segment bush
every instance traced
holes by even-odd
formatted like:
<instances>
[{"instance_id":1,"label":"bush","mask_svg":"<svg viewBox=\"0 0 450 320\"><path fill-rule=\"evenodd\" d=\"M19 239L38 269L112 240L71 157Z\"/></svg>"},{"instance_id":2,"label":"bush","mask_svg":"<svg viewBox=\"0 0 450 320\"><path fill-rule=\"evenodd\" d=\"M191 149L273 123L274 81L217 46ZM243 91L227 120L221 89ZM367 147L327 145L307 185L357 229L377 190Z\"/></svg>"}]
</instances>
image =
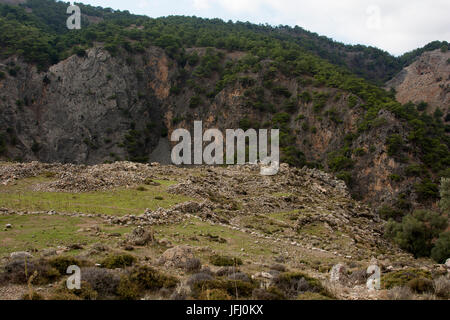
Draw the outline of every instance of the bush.
<instances>
[{"instance_id":1,"label":"bush","mask_svg":"<svg viewBox=\"0 0 450 320\"><path fill-rule=\"evenodd\" d=\"M404 215L404 214L401 210L390 207L391 206L384 205L379 209L378 213L382 219L387 221L388 220L392 219L396 221L401 221L401 219Z\"/></svg>"},{"instance_id":2,"label":"bush","mask_svg":"<svg viewBox=\"0 0 450 320\"><path fill-rule=\"evenodd\" d=\"M444 276L442 276L434 280L434 290L437 297L441 298L446 299L450 298L450 279L448 279Z\"/></svg>"},{"instance_id":3,"label":"bush","mask_svg":"<svg viewBox=\"0 0 450 320\"><path fill-rule=\"evenodd\" d=\"M450 178L442 178L441 180L440 193L441 200L440 201L440 208L445 212L449 212L450 210Z\"/></svg>"},{"instance_id":4,"label":"bush","mask_svg":"<svg viewBox=\"0 0 450 320\"><path fill-rule=\"evenodd\" d=\"M200 294L199 297L200 300L231 300L231 296L225 290L221 289L207 289Z\"/></svg>"},{"instance_id":5,"label":"bush","mask_svg":"<svg viewBox=\"0 0 450 320\"><path fill-rule=\"evenodd\" d=\"M143 289L150 290L155 290L163 288L172 288L176 286L178 281L175 277L165 275L154 269L150 267L146 266L141 266L134 269L130 272L129 279L138 286Z\"/></svg>"},{"instance_id":6,"label":"bush","mask_svg":"<svg viewBox=\"0 0 450 320\"><path fill-rule=\"evenodd\" d=\"M194 297L198 298L204 294L205 290L210 290L217 289L222 290L226 292L230 295L236 298L248 297L252 295L253 290L256 288L257 284L254 282L246 282L238 280L214 280L199 281L194 283L192 289Z\"/></svg>"},{"instance_id":7,"label":"bush","mask_svg":"<svg viewBox=\"0 0 450 320\"><path fill-rule=\"evenodd\" d=\"M396 287L400 287L407 286L410 281L417 278L426 279L431 279L431 275L430 272L418 269L404 269L406 270L401 270L384 274L381 279L381 284L384 289L391 289Z\"/></svg>"},{"instance_id":8,"label":"bush","mask_svg":"<svg viewBox=\"0 0 450 320\"><path fill-rule=\"evenodd\" d=\"M3 273L0 274L0 283L5 284L9 283L20 284L27 284L30 277L37 271L37 276L33 279L33 284L44 285L55 281L61 276L57 269L51 267L49 263L45 259L41 259L36 261L14 260L10 262L5 265Z\"/></svg>"},{"instance_id":9,"label":"bush","mask_svg":"<svg viewBox=\"0 0 450 320\"><path fill-rule=\"evenodd\" d=\"M441 233L439 237L435 243L434 246L431 251L431 256L436 262L441 263L445 263L446 259L450 258L450 231L446 231L448 232Z\"/></svg>"},{"instance_id":10,"label":"bush","mask_svg":"<svg viewBox=\"0 0 450 320\"><path fill-rule=\"evenodd\" d=\"M298 295L297 300L331 300L331 298L318 293L310 292L306 292Z\"/></svg>"},{"instance_id":11,"label":"bush","mask_svg":"<svg viewBox=\"0 0 450 320\"><path fill-rule=\"evenodd\" d=\"M210 258L211 263L216 266L233 266L242 265L243 263L241 259L239 258L230 257L226 256L215 255Z\"/></svg>"},{"instance_id":12,"label":"bush","mask_svg":"<svg viewBox=\"0 0 450 320\"><path fill-rule=\"evenodd\" d=\"M419 294L426 293L433 293L434 291L434 285L432 280L424 278L416 278L411 280L410 280L407 285L413 291Z\"/></svg>"},{"instance_id":13,"label":"bush","mask_svg":"<svg viewBox=\"0 0 450 320\"><path fill-rule=\"evenodd\" d=\"M403 287L395 287L388 291L387 295L390 300L411 300L413 296L413 293L410 288L406 286L401 286Z\"/></svg>"},{"instance_id":14,"label":"bush","mask_svg":"<svg viewBox=\"0 0 450 320\"><path fill-rule=\"evenodd\" d=\"M267 289L268 290L257 288L259 289L254 289L252 293L252 298L256 300L286 300L286 296L277 288L275 287L271 287Z\"/></svg>"},{"instance_id":15,"label":"bush","mask_svg":"<svg viewBox=\"0 0 450 320\"><path fill-rule=\"evenodd\" d=\"M187 258L185 265L182 267L188 272L195 272L200 270L202 266L202 264L200 260L196 258L189 258L188 260Z\"/></svg>"},{"instance_id":16,"label":"bush","mask_svg":"<svg viewBox=\"0 0 450 320\"><path fill-rule=\"evenodd\" d=\"M274 279L274 286L279 289L290 298L296 298L300 294L306 292L318 293L324 296L331 297L333 296L322 286L321 282L317 279L312 278L302 273L295 272L293 273L288 272L286 273L281 273L278 277Z\"/></svg>"},{"instance_id":17,"label":"bush","mask_svg":"<svg viewBox=\"0 0 450 320\"><path fill-rule=\"evenodd\" d=\"M330 169L334 172L344 171L344 170L348 169L352 169L354 165L354 161L350 158L343 155L331 155L328 160L328 165Z\"/></svg>"},{"instance_id":18,"label":"bush","mask_svg":"<svg viewBox=\"0 0 450 320\"><path fill-rule=\"evenodd\" d=\"M415 191L417 194L420 201L423 202L429 200L434 200L438 198L439 196L439 189L438 185L434 183L429 179L424 179L423 181L419 183L414 185Z\"/></svg>"},{"instance_id":19,"label":"bush","mask_svg":"<svg viewBox=\"0 0 450 320\"><path fill-rule=\"evenodd\" d=\"M21 300L32 300L36 301L40 300L44 300L44 299L41 295L34 291L33 291L30 298L30 293L27 293L23 295Z\"/></svg>"},{"instance_id":20,"label":"bush","mask_svg":"<svg viewBox=\"0 0 450 320\"><path fill-rule=\"evenodd\" d=\"M419 210L411 214L404 216L400 224L392 220L389 221L386 227L385 233L386 237L398 244L401 248L410 252L416 257L425 257L430 256L433 245L433 240L439 236L439 233L446 229L447 225L447 218L442 216L435 212L423 210Z\"/></svg>"},{"instance_id":21,"label":"bush","mask_svg":"<svg viewBox=\"0 0 450 320\"><path fill-rule=\"evenodd\" d=\"M135 300L139 299L141 292L138 284L132 281L127 277L124 275L121 279L119 284L117 288L117 293L118 297L122 300Z\"/></svg>"},{"instance_id":22,"label":"bush","mask_svg":"<svg viewBox=\"0 0 450 320\"><path fill-rule=\"evenodd\" d=\"M212 280L214 279L211 274L205 272L202 272L194 274L187 280L187 285L191 287L192 288L196 283L206 281Z\"/></svg>"},{"instance_id":23,"label":"bush","mask_svg":"<svg viewBox=\"0 0 450 320\"><path fill-rule=\"evenodd\" d=\"M395 156L399 156L400 152L402 152L404 148L404 144L403 139L399 134L393 134L387 138L386 145L387 143L387 149L388 155L392 157Z\"/></svg>"},{"instance_id":24,"label":"bush","mask_svg":"<svg viewBox=\"0 0 450 320\"><path fill-rule=\"evenodd\" d=\"M201 101L201 100L200 96L194 96L190 99L189 106L191 108L196 108L200 105Z\"/></svg>"},{"instance_id":25,"label":"bush","mask_svg":"<svg viewBox=\"0 0 450 320\"><path fill-rule=\"evenodd\" d=\"M63 275L67 273L67 271L68 267L74 265L80 267L81 267L83 263L73 257L63 256L58 256L60 257L56 257L49 260L49 263L51 266L59 271L59 273Z\"/></svg>"},{"instance_id":26,"label":"bush","mask_svg":"<svg viewBox=\"0 0 450 320\"><path fill-rule=\"evenodd\" d=\"M92 288L91 284L82 280L80 289L76 289L70 290L67 287L65 282L60 283L59 287L56 291L51 297L50 300L97 300L99 294Z\"/></svg>"},{"instance_id":27,"label":"bush","mask_svg":"<svg viewBox=\"0 0 450 320\"><path fill-rule=\"evenodd\" d=\"M118 255L111 255L104 259L101 264L104 267L110 269L123 268L131 266L136 260L137 259L133 256L128 254L122 254Z\"/></svg>"},{"instance_id":28,"label":"bush","mask_svg":"<svg viewBox=\"0 0 450 320\"><path fill-rule=\"evenodd\" d=\"M96 268L83 268L81 271L82 276L82 280L88 283L91 287L94 290L98 293L98 297L102 299L112 298L116 293L118 286L120 282L120 277L111 271L106 269Z\"/></svg>"}]
</instances>

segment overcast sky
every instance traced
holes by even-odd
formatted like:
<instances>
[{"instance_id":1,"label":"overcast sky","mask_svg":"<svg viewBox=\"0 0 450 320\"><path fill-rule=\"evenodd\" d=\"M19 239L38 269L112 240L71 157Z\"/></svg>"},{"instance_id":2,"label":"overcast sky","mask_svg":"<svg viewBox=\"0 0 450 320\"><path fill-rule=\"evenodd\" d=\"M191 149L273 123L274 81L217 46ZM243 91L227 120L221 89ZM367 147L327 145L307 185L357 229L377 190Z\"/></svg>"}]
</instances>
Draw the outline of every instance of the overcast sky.
<instances>
[{"instance_id":1,"label":"overcast sky","mask_svg":"<svg viewBox=\"0 0 450 320\"><path fill-rule=\"evenodd\" d=\"M74 2L80 2L96 6L109 7L114 9L127 10L133 13L156 17L171 15L184 15L238 21L249 21L255 23L268 23L272 25L297 25L303 28L348 44L364 44L378 47L395 55L399 55L422 46L434 40L443 40L450 41L450 0L125 0L82 0Z\"/></svg>"}]
</instances>

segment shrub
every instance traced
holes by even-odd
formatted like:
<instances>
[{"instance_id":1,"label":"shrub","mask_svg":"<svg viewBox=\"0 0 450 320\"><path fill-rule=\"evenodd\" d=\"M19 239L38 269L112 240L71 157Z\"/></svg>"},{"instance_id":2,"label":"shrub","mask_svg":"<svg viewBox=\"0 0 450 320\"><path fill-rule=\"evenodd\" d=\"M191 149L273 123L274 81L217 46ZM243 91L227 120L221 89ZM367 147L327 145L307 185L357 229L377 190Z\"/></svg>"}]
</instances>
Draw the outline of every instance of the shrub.
<instances>
[{"instance_id":1,"label":"shrub","mask_svg":"<svg viewBox=\"0 0 450 320\"><path fill-rule=\"evenodd\" d=\"M189 106L191 108L196 108L200 105L201 101L201 100L200 96L194 96L190 99Z\"/></svg>"},{"instance_id":2,"label":"shrub","mask_svg":"<svg viewBox=\"0 0 450 320\"><path fill-rule=\"evenodd\" d=\"M251 296L253 291L257 285L255 282L246 282L238 280L207 280L205 281L200 281L193 284L192 289L194 297L198 298L202 295L205 290L210 290L217 289L222 290L226 292L230 295L236 298L247 297Z\"/></svg>"},{"instance_id":3,"label":"shrub","mask_svg":"<svg viewBox=\"0 0 450 320\"><path fill-rule=\"evenodd\" d=\"M241 259L227 256L226 256L215 255L210 258L211 263L216 266L231 266L242 265L243 263Z\"/></svg>"},{"instance_id":4,"label":"shrub","mask_svg":"<svg viewBox=\"0 0 450 320\"><path fill-rule=\"evenodd\" d=\"M401 270L384 274L381 278L381 285L386 289L391 289L397 287L402 287L407 285L411 280L419 278L426 279L431 279L431 275L430 272L418 269L404 269L406 270Z\"/></svg>"},{"instance_id":5,"label":"shrub","mask_svg":"<svg viewBox=\"0 0 450 320\"><path fill-rule=\"evenodd\" d=\"M404 147L404 145L403 138L398 134L393 134L388 137L386 141L387 147L387 151L389 156L399 156L399 153L403 151Z\"/></svg>"},{"instance_id":6,"label":"shrub","mask_svg":"<svg viewBox=\"0 0 450 320\"><path fill-rule=\"evenodd\" d=\"M298 295L297 300L331 300L331 298L327 296L325 296L319 293L311 292L305 292Z\"/></svg>"},{"instance_id":7,"label":"shrub","mask_svg":"<svg viewBox=\"0 0 450 320\"><path fill-rule=\"evenodd\" d=\"M422 165L418 164L414 163L416 164L412 164L406 167L405 172L406 175L410 177L418 177L425 176L427 172L426 171L425 167Z\"/></svg>"},{"instance_id":8,"label":"shrub","mask_svg":"<svg viewBox=\"0 0 450 320\"><path fill-rule=\"evenodd\" d=\"M163 288L172 288L176 286L178 281L175 277L165 275L154 269L150 267L146 266L141 266L132 270L130 273L129 279L134 283L138 285L140 288L150 290L155 290Z\"/></svg>"},{"instance_id":9,"label":"shrub","mask_svg":"<svg viewBox=\"0 0 450 320\"><path fill-rule=\"evenodd\" d=\"M91 284L83 280L81 283L80 289L76 289L70 290L67 287L65 282L60 283L59 287L56 291L51 297L51 300L97 300L99 294L92 288Z\"/></svg>"},{"instance_id":10,"label":"shrub","mask_svg":"<svg viewBox=\"0 0 450 320\"><path fill-rule=\"evenodd\" d=\"M295 272L293 273L288 272L286 273L281 273L278 277L274 279L274 286L276 287L286 294L289 298L296 298L300 294L306 292L311 292L320 294L328 297L332 297L330 293L323 287L319 280L310 277L302 273Z\"/></svg>"},{"instance_id":11,"label":"shrub","mask_svg":"<svg viewBox=\"0 0 450 320\"><path fill-rule=\"evenodd\" d=\"M328 164L331 170L334 172L344 171L344 170L353 168L354 164L354 161L350 158L347 157L343 155L331 155L328 160Z\"/></svg>"},{"instance_id":12,"label":"shrub","mask_svg":"<svg viewBox=\"0 0 450 320\"><path fill-rule=\"evenodd\" d=\"M202 300L230 300L232 299L230 295L225 290L221 289L206 289L208 290L204 290L199 296L199 299Z\"/></svg>"},{"instance_id":13,"label":"shrub","mask_svg":"<svg viewBox=\"0 0 450 320\"><path fill-rule=\"evenodd\" d=\"M135 300L139 299L141 292L138 284L132 281L127 277L124 275L121 279L119 284L117 288L117 293L118 297L122 300Z\"/></svg>"},{"instance_id":14,"label":"shrub","mask_svg":"<svg viewBox=\"0 0 450 320\"><path fill-rule=\"evenodd\" d=\"M104 267L110 269L123 268L131 266L136 260L137 259L133 256L128 254L122 254L118 255L111 255L104 259L101 264Z\"/></svg>"},{"instance_id":15,"label":"shrub","mask_svg":"<svg viewBox=\"0 0 450 320\"><path fill-rule=\"evenodd\" d=\"M259 289L254 289L252 293L252 298L256 300L286 300L286 296L277 288L275 287L271 287L267 289L268 290L257 288Z\"/></svg>"},{"instance_id":16,"label":"shrub","mask_svg":"<svg viewBox=\"0 0 450 320\"><path fill-rule=\"evenodd\" d=\"M251 281L250 277L246 274L242 272L236 272L238 273L233 273L229 275L227 279L232 280L238 280L246 282L250 282Z\"/></svg>"},{"instance_id":17,"label":"shrub","mask_svg":"<svg viewBox=\"0 0 450 320\"><path fill-rule=\"evenodd\" d=\"M410 280L407 285L413 291L419 294L426 293L433 293L434 291L434 285L432 280L424 278L416 278L411 280Z\"/></svg>"},{"instance_id":18,"label":"shrub","mask_svg":"<svg viewBox=\"0 0 450 320\"><path fill-rule=\"evenodd\" d=\"M6 264L3 272L0 276L0 283L4 283L27 284L28 280L30 276L37 272L37 276L33 279L33 284L42 285L54 282L61 276L57 269L51 267L49 263L45 259L41 259L36 261L14 260Z\"/></svg>"},{"instance_id":19,"label":"shrub","mask_svg":"<svg viewBox=\"0 0 450 320\"><path fill-rule=\"evenodd\" d=\"M111 271L106 269L96 268L82 268L81 272L82 276L82 280L90 284L91 288L98 293L98 298L110 298L116 294L117 288L120 282L120 277Z\"/></svg>"},{"instance_id":20,"label":"shrub","mask_svg":"<svg viewBox=\"0 0 450 320\"><path fill-rule=\"evenodd\" d=\"M435 212L423 210L417 210L412 214L406 215L400 224L392 220L389 221L386 227L385 233L386 237L398 244L401 248L410 252L416 256L414 257L423 257L430 256L431 250L433 246L433 240L438 237L439 233L446 229L447 225L447 218L442 216Z\"/></svg>"},{"instance_id":21,"label":"shrub","mask_svg":"<svg viewBox=\"0 0 450 320\"><path fill-rule=\"evenodd\" d=\"M205 272L202 272L194 274L187 280L187 285L191 287L192 288L195 284L199 282L212 280L214 279L211 274Z\"/></svg>"},{"instance_id":22,"label":"shrub","mask_svg":"<svg viewBox=\"0 0 450 320\"><path fill-rule=\"evenodd\" d=\"M306 104L311 102L312 100L311 94L307 91L306 91L302 92L302 93L298 95L298 97L302 102Z\"/></svg>"},{"instance_id":23,"label":"shrub","mask_svg":"<svg viewBox=\"0 0 450 320\"><path fill-rule=\"evenodd\" d=\"M30 298L30 293L27 293L22 296L22 300L33 300L37 301L40 300L44 300L44 299L41 295L34 291L33 291L31 295L31 297Z\"/></svg>"},{"instance_id":24,"label":"shrub","mask_svg":"<svg viewBox=\"0 0 450 320\"><path fill-rule=\"evenodd\" d=\"M188 272L196 272L200 270L202 266L202 264L200 260L196 258L189 258L188 260L187 258L185 265L182 267Z\"/></svg>"},{"instance_id":25,"label":"shrub","mask_svg":"<svg viewBox=\"0 0 450 320\"><path fill-rule=\"evenodd\" d=\"M67 272L68 267L74 265L81 267L83 263L73 257L63 256L58 256L60 257L56 257L49 260L49 264L54 268L58 270L61 275L66 274Z\"/></svg>"},{"instance_id":26,"label":"shrub","mask_svg":"<svg viewBox=\"0 0 450 320\"><path fill-rule=\"evenodd\" d=\"M82 300L78 296L72 293L66 291L64 292L60 292L52 294L49 298L49 300L58 301L65 301Z\"/></svg>"},{"instance_id":27,"label":"shrub","mask_svg":"<svg viewBox=\"0 0 450 320\"><path fill-rule=\"evenodd\" d=\"M441 298L446 299L450 298L450 279L448 279L444 276L442 276L434 280L434 290L437 297Z\"/></svg>"},{"instance_id":28,"label":"shrub","mask_svg":"<svg viewBox=\"0 0 450 320\"><path fill-rule=\"evenodd\" d=\"M434 246L431 251L431 256L436 262L441 263L445 263L446 259L450 258L450 231L446 231L448 232L441 233L439 237L435 243Z\"/></svg>"},{"instance_id":29,"label":"shrub","mask_svg":"<svg viewBox=\"0 0 450 320\"><path fill-rule=\"evenodd\" d=\"M420 201L424 201L437 199L439 196L439 189L438 185L434 183L429 179L425 179L419 183L414 185L415 191L416 192L418 196Z\"/></svg>"},{"instance_id":30,"label":"shrub","mask_svg":"<svg viewBox=\"0 0 450 320\"><path fill-rule=\"evenodd\" d=\"M413 293L409 287L405 286L399 287L400 286L396 287L395 287L388 291L387 295L390 300L411 300L413 296Z\"/></svg>"},{"instance_id":31,"label":"shrub","mask_svg":"<svg viewBox=\"0 0 450 320\"><path fill-rule=\"evenodd\" d=\"M382 219L387 221L388 220L392 219L396 221L401 221L401 219L404 215L404 214L401 210L393 208L387 205L383 205L379 210L378 213Z\"/></svg>"},{"instance_id":32,"label":"shrub","mask_svg":"<svg viewBox=\"0 0 450 320\"><path fill-rule=\"evenodd\" d=\"M441 180L440 193L441 200L440 201L440 208L445 212L449 212L450 210L450 178L442 178Z\"/></svg>"},{"instance_id":33,"label":"shrub","mask_svg":"<svg viewBox=\"0 0 450 320\"><path fill-rule=\"evenodd\" d=\"M352 108L356 106L358 101L357 97L352 95L352 97L351 95L348 99L348 104L349 108Z\"/></svg>"}]
</instances>

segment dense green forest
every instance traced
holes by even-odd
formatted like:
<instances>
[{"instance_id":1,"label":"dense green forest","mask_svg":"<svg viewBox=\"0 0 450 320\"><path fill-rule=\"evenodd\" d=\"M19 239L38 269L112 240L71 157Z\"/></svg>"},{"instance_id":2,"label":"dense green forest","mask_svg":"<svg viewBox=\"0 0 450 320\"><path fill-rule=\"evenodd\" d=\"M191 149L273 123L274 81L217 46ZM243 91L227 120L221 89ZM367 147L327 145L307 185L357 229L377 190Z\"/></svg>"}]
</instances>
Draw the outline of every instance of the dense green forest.
<instances>
[{"instance_id":1,"label":"dense green forest","mask_svg":"<svg viewBox=\"0 0 450 320\"><path fill-rule=\"evenodd\" d=\"M262 44L265 48L270 42L280 42L290 49L296 49L300 47L303 51L312 53L327 60L332 63L346 68L353 73L373 82L379 84L389 79L423 52L447 46L447 42L435 41L424 47L405 54L397 58L377 48L360 45L346 45L305 30L300 27L257 25L246 22L225 22L219 19L203 19L192 17L170 17L154 19L144 16L133 15L126 11L119 11L108 8L94 7L78 3L83 14L82 21L83 29L75 34L67 29L65 24L67 17L66 10L69 3L51 0L29 0L21 6L31 9L32 13L28 14L22 8L5 5L0 5L0 23L3 32L0 39L2 46L0 53L4 56L16 52L22 52L28 61L38 63L42 68L67 57L75 45L90 46L93 41L107 42L111 48L124 44L125 39L138 40L143 47L158 40L166 49L174 50L178 47L199 46L248 51L256 50L257 46ZM124 30L124 27L132 25L144 26L144 30ZM103 21L97 25L90 22L92 17ZM135 49L143 48L137 45Z\"/></svg>"}]
</instances>

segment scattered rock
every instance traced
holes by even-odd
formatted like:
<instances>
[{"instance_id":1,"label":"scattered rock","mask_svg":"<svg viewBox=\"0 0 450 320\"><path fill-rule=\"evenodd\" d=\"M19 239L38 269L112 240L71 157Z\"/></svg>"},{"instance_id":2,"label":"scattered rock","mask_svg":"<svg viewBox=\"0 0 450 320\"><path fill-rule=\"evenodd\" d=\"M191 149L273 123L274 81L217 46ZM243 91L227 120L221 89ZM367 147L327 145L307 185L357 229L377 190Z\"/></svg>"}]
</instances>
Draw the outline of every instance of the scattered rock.
<instances>
[{"instance_id":1,"label":"scattered rock","mask_svg":"<svg viewBox=\"0 0 450 320\"><path fill-rule=\"evenodd\" d=\"M142 227L137 227L127 236L127 240L129 244L137 246L144 246L151 242L155 241L154 240L153 234L147 230Z\"/></svg>"},{"instance_id":2,"label":"scattered rock","mask_svg":"<svg viewBox=\"0 0 450 320\"><path fill-rule=\"evenodd\" d=\"M193 249L189 246L185 245L181 245L167 250L163 253L158 262L163 265L167 267L174 267L178 268L183 267L192 259L194 259Z\"/></svg>"},{"instance_id":3,"label":"scattered rock","mask_svg":"<svg viewBox=\"0 0 450 320\"><path fill-rule=\"evenodd\" d=\"M33 258L33 254L32 256L30 253L23 251L19 252L13 252L10 254L10 258L14 260L19 259L23 259L28 258L26 259Z\"/></svg>"}]
</instances>

